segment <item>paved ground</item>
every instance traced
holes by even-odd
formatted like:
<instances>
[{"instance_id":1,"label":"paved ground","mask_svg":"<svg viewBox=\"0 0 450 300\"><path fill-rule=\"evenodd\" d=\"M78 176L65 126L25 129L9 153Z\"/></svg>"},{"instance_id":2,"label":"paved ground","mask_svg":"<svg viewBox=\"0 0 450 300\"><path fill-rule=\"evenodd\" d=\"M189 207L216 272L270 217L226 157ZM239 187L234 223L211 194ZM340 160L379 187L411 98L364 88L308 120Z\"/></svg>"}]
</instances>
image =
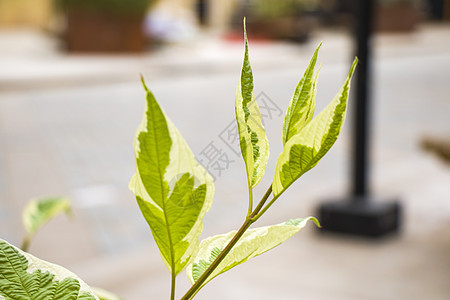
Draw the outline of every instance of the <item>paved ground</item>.
<instances>
[{"instance_id":1,"label":"paved ground","mask_svg":"<svg viewBox=\"0 0 450 300\"><path fill-rule=\"evenodd\" d=\"M69 195L73 200L76 219L57 218L37 235L31 249L33 254L71 268L89 283L112 290L131 300L168 298L168 276L127 184L133 172L132 140L144 108L143 92L137 74L143 73L159 101L180 129L196 155L200 158L204 149L213 144L230 158L230 165L222 171L212 170L216 180L215 203L205 219L205 236L226 232L239 226L246 210L244 172L242 161L234 152L235 145L225 134L233 120L234 95L242 58L242 44L222 41L213 36L206 36L186 45L178 45L139 56L69 56L59 53L54 40L30 31L0 32L0 236L16 244L20 243L21 228L20 217L22 207L30 197L52 194ZM282 246L218 278L197 296L201 299L449 299L450 291L450 172L447 165L420 149L420 141L425 135L450 136L450 85L450 26L427 25L412 35L383 35L374 39L375 57L372 152L372 193L382 199L397 197L405 207L402 234L380 241L373 241L339 236L317 235L311 226ZM316 44L325 40L319 59L323 62L318 89L318 109L324 107L337 91L350 64L352 45L348 35L330 31L317 33L312 42L305 45L250 43L250 54L255 76L256 93L262 103L272 153L266 179L261 183L262 189L269 184L277 155L281 150L281 116ZM279 223L287 219L314 214L317 206L325 198L346 196L348 188L348 166L350 158L349 123L336 146L317 168L292 187L267 216L261 220L263 224ZM178 294L185 290L188 284L181 273Z\"/></svg>"}]
</instances>

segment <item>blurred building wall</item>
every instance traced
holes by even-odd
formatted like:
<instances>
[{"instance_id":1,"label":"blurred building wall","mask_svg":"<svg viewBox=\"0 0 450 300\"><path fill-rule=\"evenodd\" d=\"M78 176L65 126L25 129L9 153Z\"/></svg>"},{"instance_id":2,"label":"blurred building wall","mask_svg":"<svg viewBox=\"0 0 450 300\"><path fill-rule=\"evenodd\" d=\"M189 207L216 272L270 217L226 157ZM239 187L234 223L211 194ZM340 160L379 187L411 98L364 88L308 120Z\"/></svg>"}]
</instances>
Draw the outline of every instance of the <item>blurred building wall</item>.
<instances>
[{"instance_id":1,"label":"blurred building wall","mask_svg":"<svg viewBox=\"0 0 450 300\"><path fill-rule=\"evenodd\" d=\"M0 0L0 27L9 27L26 26L43 28L48 26L52 15L52 0Z\"/></svg>"}]
</instances>

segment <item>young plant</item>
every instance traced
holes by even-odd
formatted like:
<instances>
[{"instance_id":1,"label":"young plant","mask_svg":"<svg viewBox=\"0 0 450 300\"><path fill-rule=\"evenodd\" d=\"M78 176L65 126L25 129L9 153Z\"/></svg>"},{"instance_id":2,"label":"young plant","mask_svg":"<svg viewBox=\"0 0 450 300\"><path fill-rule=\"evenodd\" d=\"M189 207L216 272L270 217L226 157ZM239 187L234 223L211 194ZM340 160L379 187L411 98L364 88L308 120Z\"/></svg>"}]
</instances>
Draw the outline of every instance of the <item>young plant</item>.
<instances>
[{"instance_id":1,"label":"young plant","mask_svg":"<svg viewBox=\"0 0 450 300\"><path fill-rule=\"evenodd\" d=\"M249 229L280 197L287 188L306 172L314 167L336 141L344 122L351 79L357 63L356 57L340 91L324 110L313 119L318 72L314 73L317 57L321 44L317 48L302 78L296 88L284 119L282 137L284 149L278 158L273 181L259 202L254 202L253 189L263 178L269 155L269 146L253 91L253 77L248 54L248 44L244 22L245 54L236 96L235 108L241 151L246 167L248 191L248 212L242 225L238 230L208 238L198 243L203 227L203 217L211 206L214 193L213 179L195 159L186 142L172 122L166 115L142 79L142 83L146 92L147 109L135 139L136 173L130 181L130 188L134 193L143 215L149 225L163 260L171 275L171 285L170 300L175 299L176 276L185 269L192 286L181 299L192 299L208 281L234 267L283 243L302 229L310 219L319 227L319 221L313 217L294 219L275 225ZM38 259L31 255L0 239L0 299L99 299L95 292L74 274L63 268ZM31 205L24 216L29 224L25 225L29 233L24 242L25 248L36 229L57 213L69 210L65 201L50 202L47 206Z\"/></svg>"},{"instance_id":2,"label":"young plant","mask_svg":"<svg viewBox=\"0 0 450 300\"><path fill-rule=\"evenodd\" d=\"M63 213L71 217L73 213L70 199L63 197L41 197L30 200L25 207L22 214L22 221L26 232L20 250L0 239L0 265L2 269L0 273L4 278L0 279L0 296L10 295L10 299L14 299L24 293L32 298L43 299L62 299L61 297L71 296L73 300L75 290L79 287L79 295L80 299L95 299L90 297L88 293L93 293L100 300L122 300L119 296L100 288L94 287L89 287L73 274L63 268L38 259L25 252L27 251L34 236L43 226L57 216ZM36 270L40 272L48 272L43 276L49 279L49 283L41 282L40 274L34 277L33 275ZM68 280L65 284L57 282L60 277ZM16 277L4 274L13 270L16 274ZM31 276L26 274L24 270L31 274ZM84 288L87 292L87 293L82 292ZM61 289L61 291L56 291L56 289ZM61 284L61 288L57 286Z\"/></svg>"},{"instance_id":3,"label":"young plant","mask_svg":"<svg viewBox=\"0 0 450 300\"><path fill-rule=\"evenodd\" d=\"M130 189L134 192L139 206L151 230L163 260L171 275L171 286L170 299L175 299L175 289L176 277L183 269L187 269L187 275L193 285L181 299L192 299L209 280L234 267L281 244L303 228L310 219L320 227L318 220L313 217L292 220L276 225L249 229L279 198L285 190L307 171L313 168L328 151L337 139L344 121L351 78L357 62L356 57L340 91L324 110L313 119L318 72L314 74L317 57L321 44L317 48L306 70L295 91L284 120L282 138L284 149L278 158L273 181L260 201L254 206L253 189L263 178L269 155L269 147L258 106L255 100L253 89L253 77L248 54L248 44L244 22L245 54L236 96L235 108L241 151L246 167L248 190L248 213L241 227L236 231L214 236L198 242L203 226L202 219L211 206L214 192L213 179L195 159L186 142L172 122L166 115L142 78L142 83L146 92L147 109L135 139L136 173L130 181Z\"/></svg>"},{"instance_id":4,"label":"young plant","mask_svg":"<svg viewBox=\"0 0 450 300\"><path fill-rule=\"evenodd\" d=\"M0 239L0 299L43 299L47 300L72 299L88 300L95 299L99 299L93 290L74 274L64 268L39 259L25 252L29 247L32 238L42 226L61 213L72 214L71 204L69 199L64 197L45 197L33 199L28 202L23 211L22 219L26 234L23 239L21 249L15 247L2 239Z\"/></svg>"}]
</instances>

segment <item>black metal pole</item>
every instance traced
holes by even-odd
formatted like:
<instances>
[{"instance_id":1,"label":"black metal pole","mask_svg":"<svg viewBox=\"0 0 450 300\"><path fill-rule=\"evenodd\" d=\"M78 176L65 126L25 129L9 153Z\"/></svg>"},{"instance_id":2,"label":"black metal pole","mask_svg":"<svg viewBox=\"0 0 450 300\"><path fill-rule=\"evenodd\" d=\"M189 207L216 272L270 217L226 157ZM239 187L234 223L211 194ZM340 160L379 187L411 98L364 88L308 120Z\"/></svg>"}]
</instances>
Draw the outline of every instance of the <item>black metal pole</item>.
<instances>
[{"instance_id":1,"label":"black metal pole","mask_svg":"<svg viewBox=\"0 0 450 300\"><path fill-rule=\"evenodd\" d=\"M207 22L207 1L205 0L198 0L196 5L199 22L201 26L205 26Z\"/></svg>"},{"instance_id":2,"label":"black metal pole","mask_svg":"<svg viewBox=\"0 0 450 300\"><path fill-rule=\"evenodd\" d=\"M368 193L369 155L370 119L369 108L370 104L371 72L371 39L373 15L373 0L352 1L356 6L356 43L359 62L355 79L356 91L356 98L353 103L354 107L353 142L353 154L352 195L338 201L333 200L323 204L319 208L319 215L323 227L322 232L329 231L366 236L377 237L398 231L400 224L401 205L396 201L377 201Z\"/></svg>"},{"instance_id":3,"label":"black metal pole","mask_svg":"<svg viewBox=\"0 0 450 300\"><path fill-rule=\"evenodd\" d=\"M353 191L354 199L358 201L363 201L368 191L368 177L369 149L368 145L369 127L369 116L368 111L370 104L370 91L371 67L371 47L370 47L372 28L372 23L373 0L366 0L362 1L354 1L357 3L356 28L356 37L357 47L356 54L359 60L356 76L356 94L354 114L354 147L353 151L354 156L353 167Z\"/></svg>"}]
</instances>

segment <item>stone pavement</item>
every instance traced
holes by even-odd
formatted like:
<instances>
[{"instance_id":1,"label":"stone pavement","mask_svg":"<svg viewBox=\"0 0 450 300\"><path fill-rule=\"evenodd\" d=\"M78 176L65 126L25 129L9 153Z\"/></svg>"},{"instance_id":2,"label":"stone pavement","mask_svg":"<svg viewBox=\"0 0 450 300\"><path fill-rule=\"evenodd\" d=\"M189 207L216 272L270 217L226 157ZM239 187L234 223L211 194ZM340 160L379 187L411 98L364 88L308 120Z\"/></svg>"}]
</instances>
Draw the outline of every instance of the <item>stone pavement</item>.
<instances>
[{"instance_id":1,"label":"stone pavement","mask_svg":"<svg viewBox=\"0 0 450 300\"><path fill-rule=\"evenodd\" d=\"M134 171L132 141L144 109L144 94L139 82L139 73L143 74L160 103L188 141L194 153L201 159L203 150L213 145L229 158L229 164L221 170L211 169L216 179L216 194L213 207L205 218L204 237L229 231L239 226L246 210L246 191L244 167L240 157L234 152L235 144L226 133L234 118L234 98L243 52L241 43L226 42L208 34L185 45L175 45L147 54L132 56L67 55L60 53L54 40L39 33L27 31L9 32L0 32L0 236L18 245L23 232L20 221L21 210L30 197L56 194L69 195L73 201L76 218L71 220L61 216L49 224L36 236L30 251L38 257L69 267L89 283L109 289L130 300L168 298L169 277L127 184ZM448 166L419 148L421 139L428 135L448 137L450 130L450 38L450 26L426 25L412 35L391 34L376 37L372 115L372 193L377 196L397 196L405 208L401 235L377 241L340 236L318 235L311 225L284 245L217 278L198 295L198 299L450 299L450 172ZM318 60L323 63L318 86L317 111L330 101L341 85L351 61L352 45L349 36L340 32L323 31L316 34L310 43L302 45L250 41L250 56L255 76L255 91L261 104L272 153L258 196L269 183L281 145L280 136L284 110L315 46L321 40L325 41ZM345 196L348 190L350 118L338 143L313 171L307 174L288 191L262 220L261 224L272 224L312 214L324 198ZM183 273L179 275L178 296L189 286Z\"/></svg>"}]
</instances>

